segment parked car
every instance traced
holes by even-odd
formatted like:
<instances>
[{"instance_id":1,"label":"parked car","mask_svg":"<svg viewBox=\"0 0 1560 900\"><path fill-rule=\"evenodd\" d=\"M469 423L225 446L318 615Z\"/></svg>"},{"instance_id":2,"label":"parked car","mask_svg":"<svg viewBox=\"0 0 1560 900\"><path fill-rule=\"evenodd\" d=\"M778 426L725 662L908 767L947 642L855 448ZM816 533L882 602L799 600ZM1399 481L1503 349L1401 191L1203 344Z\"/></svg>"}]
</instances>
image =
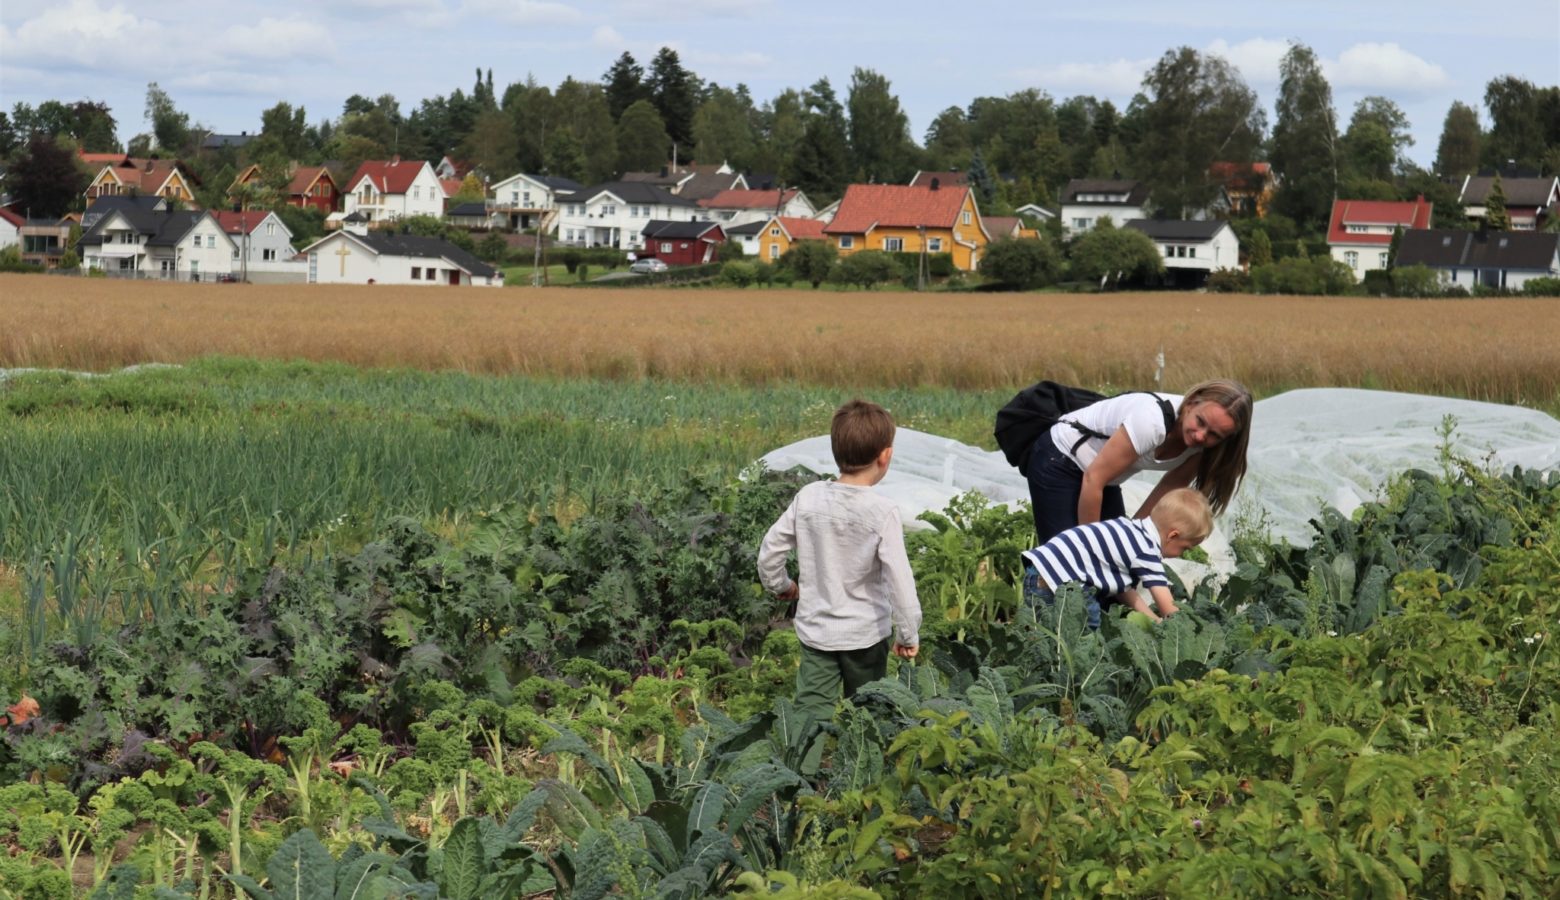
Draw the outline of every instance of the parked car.
<instances>
[{"instance_id":1,"label":"parked car","mask_svg":"<svg viewBox=\"0 0 1560 900\"><path fill-rule=\"evenodd\" d=\"M657 258L644 258L637 260L631 264L629 268L631 272L642 274L653 274L665 272L668 268L667 264L663 261Z\"/></svg>"}]
</instances>

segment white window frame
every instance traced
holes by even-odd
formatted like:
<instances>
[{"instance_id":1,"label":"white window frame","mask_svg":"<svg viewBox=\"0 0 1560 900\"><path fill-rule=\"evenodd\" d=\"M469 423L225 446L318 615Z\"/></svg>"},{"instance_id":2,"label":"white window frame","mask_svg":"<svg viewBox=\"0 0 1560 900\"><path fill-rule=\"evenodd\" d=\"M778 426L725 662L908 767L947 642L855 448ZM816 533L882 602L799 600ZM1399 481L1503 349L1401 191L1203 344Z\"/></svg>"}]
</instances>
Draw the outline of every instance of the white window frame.
<instances>
[{"instance_id":1,"label":"white window frame","mask_svg":"<svg viewBox=\"0 0 1560 900\"><path fill-rule=\"evenodd\" d=\"M967 210L962 213L962 222L964 225L968 225L972 224L972 213Z\"/></svg>"},{"instance_id":2,"label":"white window frame","mask_svg":"<svg viewBox=\"0 0 1560 900\"><path fill-rule=\"evenodd\" d=\"M839 239L839 245L840 249L853 249L853 236L841 236Z\"/></svg>"},{"instance_id":3,"label":"white window frame","mask_svg":"<svg viewBox=\"0 0 1560 900\"><path fill-rule=\"evenodd\" d=\"M769 259L778 259L780 255L780 248L778 243L772 243L769 247Z\"/></svg>"},{"instance_id":4,"label":"white window frame","mask_svg":"<svg viewBox=\"0 0 1560 900\"><path fill-rule=\"evenodd\" d=\"M1344 262L1352 269L1359 269L1359 252L1350 250L1344 252Z\"/></svg>"},{"instance_id":5,"label":"white window frame","mask_svg":"<svg viewBox=\"0 0 1560 900\"><path fill-rule=\"evenodd\" d=\"M928 252L942 252L942 239L939 237L928 238Z\"/></svg>"},{"instance_id":6,"label":"white window frame","mask_svg":"<svg viewBox=\"0 0 1560 900\"><path fill-rule=\"evenodd\" d=\"M885 237L883 240L883 248L885 252L903 252L903 237Z\"/></svg>"}]
</instances>

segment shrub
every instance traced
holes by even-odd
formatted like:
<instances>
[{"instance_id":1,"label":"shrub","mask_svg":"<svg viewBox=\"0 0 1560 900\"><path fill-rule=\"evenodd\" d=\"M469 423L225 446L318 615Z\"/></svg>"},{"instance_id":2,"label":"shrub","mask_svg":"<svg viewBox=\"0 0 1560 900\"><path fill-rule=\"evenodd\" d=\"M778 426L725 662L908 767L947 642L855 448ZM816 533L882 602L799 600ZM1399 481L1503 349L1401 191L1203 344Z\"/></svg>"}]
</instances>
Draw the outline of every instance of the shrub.
<instances>
[{"instance_id":1,"label":"shrub","mask_svg":"<svg viewBox=\"0 0 1560 900\"><path fill-rule=\"evenodd\" d=\"M590 265L583 261L578 264L575 274L578 281L583 282L589 280Z\"/></svg>"},{"instance_id":2,"label":"shrub","mask_svg":"<svg viewBox=\"0 0 1560 900\"><path fill-rule=\"evenodd\" d=\"M745 288L756 281L756 272L753 264L734 260L723 263L721 270L721 279L737 287Z\"/></svg>"},{"instance_id":3,"label":"shrub","mask_svg":"<svg viewBox=\"0 0 1560 900\"><path fill-rule=\"evenodd\" d=\"M38 267L24 262L21 257L21 248L15 244L0 250L0 272L34 272L39 271Z\"/></svg>"},{"instance_id":4,"label":"shrub","mask_svg":"<svg viewBox=\"0 0 1560 900\"><path fill-rule=\"evenodd\" d=\"M822 240L805 240L794 243L781 259L779 264L794 274L795 278L811 283L815 289L824 281L829 279L838 257L837 248L830 242Z\"/></svg>"},{"instance_id":5,"label":"shrub","mask_svg":"<svg viewBox=\"0 0 1560 900\"><path fill-rule=\"evenodd\" d=\"M502 235L496 232L489 232L479 243L477 249L477 255L484 260L491 262L499 262L503 261L509 250L508 244Z\"/></svg>"},{"instance_id":6,"label":"shrub","mask_svg":"<svg viewBox=\"0 0 1560 900\"><path fill-rule=\"evenodd\" d=\"M831 274L831 280L839 283L858 286L867 289L887 281L898 281L906 275L904 271L890 254L881 251L863 250L842 258Z\"/></svg>"},{"instance_id":7,"label":"shrub","mask_svg":"<svg viewBox=\"0 0 1560 900\"><path fill-rule=\"evenodd\" d=\"M926 269L928 277L946 278L955 272L952 254L948 252L926 253ZM921 254L914 252L895 252L890 254L899 264L903 270L911 275L911 284L914 283L914 275L921 263Z\"/></svg>"},{"instance_id":8,"label":"shrub","mask_svg":"<svg viewBox=\"0 0 1560 900\"><path fill-rule=\"evenodd\" d=\"M1540 277L1530 279L1525 283L1522 290L1523 294L1530 296L1555 297L1560 297L1560 277Z\"/></svg>"},{"instance_id":9,"label":"shrub","mask_svg":"<svg viewBox=\"0 0 1560 900\"><path fill-rule=\"evenodd\" d=\"M1257 293L1311 295L1342 294L1355 284L1353 274L1347 266L1327 256L1293 257L1282 259L1270 265L1254 267L1251 274L1253 288Z\"/></svg>"},{"instance_id":10,"label":"shrub","mask_svg":"<svg viewBox=\"0 0 1560 900\"><path fill-rule=\"evenodd\" d=\"M574 275L581 262L582 258L582 252L578 249L570 248L559 255L559 258L565 267L567 272Z\"/></svg>"},{"instance_id":11,"label":"shrub","mask_svg":"<svg viewBox=\"0 0 1560 900\"><path fill-rule=\"evenodd\" d=\"M981 273L990 279L1020 290L1027 290L1053 283L1059 274L1061 267L1061 256L1055 246L1045 239L1002 239L989 245L980 265Z\"/></svg>"},{"instance_id":12,"label":"shrub","mask_svg":"<svg viewBox=\"0 0 1560 900\"><path fill-rule=\"evenodd\" d=\"M1251 278L1247 273L1238 269L1222 268L1209 273L1205 286L1210 292L1223 293L1245 293L1251 291Z\"/></svg>"},{"instance_id":13,"label":"shrub","mask_svg":"<svg viewBox=\"0 0 1560 900\"><path fill-rule=\"evenodd\" d=\"M718 262L724 262L743 259L747 254L739 241L729 240L716 245L714 259Z\"/></svg>"},{"instance_id":14,"label":"shrub","mask_svg":"<svg viewBox=\"0 0 1560 900\"><path fill-rule=\"evenodd\" d=\"M1116 227L1107 219L1102 219L1098 225L1080 237L1073 245L1071 258L1074 277L1096 282L1107 280L1128 280L1148 277L1164 271L1163 259L1158 248L1148 236L1134 229Z\"/></svg>"},{"instance_id":15,"label":"shrub","mask_svg":"<svg viewBox=\"0 0 1560 900\"><path fill-rule=\"evenodd\" d=\"M1395 293L1392 271L1384 269L1377 269L1365 272L1362 278L1362 283L1366 293L1373 296L1387 296Z\"/></svg>"},{"instance_id":16,"label":"shrub","mask_svg":"<svg viewBox=\"0 0 1560 900\"><path fill-rule=\"evenodd\" d=\"M1392 269L1390 273L1390 284L1395 295L1406 297L1434 297L1443 295L1443 287L1438 272L1423 265L1414 265Z\"/></svg>"}]
</instances>

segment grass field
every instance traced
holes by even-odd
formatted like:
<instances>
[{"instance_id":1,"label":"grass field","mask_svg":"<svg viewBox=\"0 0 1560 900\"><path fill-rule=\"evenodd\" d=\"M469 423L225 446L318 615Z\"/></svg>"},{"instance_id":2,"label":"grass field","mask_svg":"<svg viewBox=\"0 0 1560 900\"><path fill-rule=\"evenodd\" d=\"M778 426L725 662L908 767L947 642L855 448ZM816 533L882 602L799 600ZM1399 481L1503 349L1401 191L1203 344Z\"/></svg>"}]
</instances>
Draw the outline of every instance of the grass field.
<instances>
[{"instance_id":1,"label":"grass field","mask_svg":"<svg viewBox=\"0 0 1560 900\"><path fill-rule=\"evenodd\" d=\"M4 275L0 288L0 367L57 367L102 371L142 362L182 362L212 354L558 378L653 379L757 385L799 383L865 390L887 386L1009 390L1043 376L1097 386L1151 385L1163 350L1162 385L1175 389L1214 376L1238 377L1262 396L1303 386L1352 386L1441 394L1560 409L1560 303L1537 299L1419 300L1269 297L1183 293L1088 295L971 295L759 290L609 290L530 289L441 291L419 288L164 284Z\"/></svg>"}]
</instances>

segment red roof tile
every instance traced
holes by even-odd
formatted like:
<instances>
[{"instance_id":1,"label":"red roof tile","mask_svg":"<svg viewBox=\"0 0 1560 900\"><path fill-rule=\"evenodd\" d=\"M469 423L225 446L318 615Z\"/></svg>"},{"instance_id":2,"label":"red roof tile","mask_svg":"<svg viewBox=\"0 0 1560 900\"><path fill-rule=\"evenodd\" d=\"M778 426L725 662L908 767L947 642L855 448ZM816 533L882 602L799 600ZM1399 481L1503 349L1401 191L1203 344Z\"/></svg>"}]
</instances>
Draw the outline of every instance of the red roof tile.
<instances>
[{"instance_id":1,"label":"red roof tile","mask_svg":"<svg viewBox=\"0 0 1560 900\"><path fill-rule=\"evenodd\" d=\"M464 181L462 177L452 179L439 179L441 186L446 197L452 197L459 193Z\"/></svg>"},{"instance_id":2,"label":"red roof tile","mask_svg":"<svg viewBox=\"0 0 1560 900\"><path fill-rule=\"evenodd\" d=\"M0 218L10 223L19 228L26 224L26 220L20 215L6 208L0 206Z\"/></svg>"},{"instance_id":3,"label":"red roof tile","mask_svg":"<svg viewBox=\"0 0 1560 900\"><path fill-rule=\"evenodd\" d=\"M699 206L707 208L746 209L768 209L781 207L796 196L797 190L791 189L782 192L775 190L753 190L732 189L722 191L707 199L697 201Z\"/></svg>"},{"instance_id":4,"label":"red roof tile","mask_svg":"<svg viewBox=\"0 0 1560 900\"><path fill-rule=\"evenodd\" d=\"M823 230L830 234L864 234L873 227L912 227L921 226L950 228L955 225L969 192L967 187L936 189L895 185L856 184L848 186L834 218Z\"/></svg>"},{"instance_id":5,"label":"red roof tile","mask_svg":"<svg viewBox=\"0 0 1560 900\"><path fill-rule=\"evenodd\" d=\"M334 186L334 180L326 167L299 167L295 172L287 188L287 193L292 196L306 193L313 185L318 178L322 177L330 181Z\"/></svg>"},{"instance_id":6,"label":"red roof tile","mask_svg":"<svg viewBox=\"0 0 1560 900\"><path fill-rule=\"evenodd\" d=\"M260 224L272 214L266 210L249 210L244 212L227 210L211 211L214 217L225 232L231 234L253 233Z\"/></svg>"},{"instance_id":7,"label":"red roof tile","mask_svg":"<svg viewBox=\"0 0 1560 900\"><path fill-rule=\"evenodd\" d=\"M776 217L776 221L781 225L792 240L824 239L824 223L816 219L796 217Z\"/></svg>"},{"instance_id":8,"label":"red roof tile","mask_svg":"<svg viewBox=\"0 0 1560 900\"><path fill-rule=\"evenodd\" d=\"M1414 201L1381 201L1341 200L1335 201L1330 221L1327 240L1331 244L1390 245L1392 233L1361 234L1347 232L1347 225L1386 226L1390 228L1423 229L1430 227L1433 205L1421 195Z\"/></svg>"},{"instance_id":9,"label":"red roof tile","mask_svg":"<svg viewBox=\"0 0 1560 900\"><path fill-rule=\"evenodd\" d=\"M386 194L407 194L413 182L426 163L421 160L402 160L397 157L390 160L374 160L362 162L348 183L348 190L353 189L365 176L370 178L376 190Z\"/></svg>"}]
</instances>

